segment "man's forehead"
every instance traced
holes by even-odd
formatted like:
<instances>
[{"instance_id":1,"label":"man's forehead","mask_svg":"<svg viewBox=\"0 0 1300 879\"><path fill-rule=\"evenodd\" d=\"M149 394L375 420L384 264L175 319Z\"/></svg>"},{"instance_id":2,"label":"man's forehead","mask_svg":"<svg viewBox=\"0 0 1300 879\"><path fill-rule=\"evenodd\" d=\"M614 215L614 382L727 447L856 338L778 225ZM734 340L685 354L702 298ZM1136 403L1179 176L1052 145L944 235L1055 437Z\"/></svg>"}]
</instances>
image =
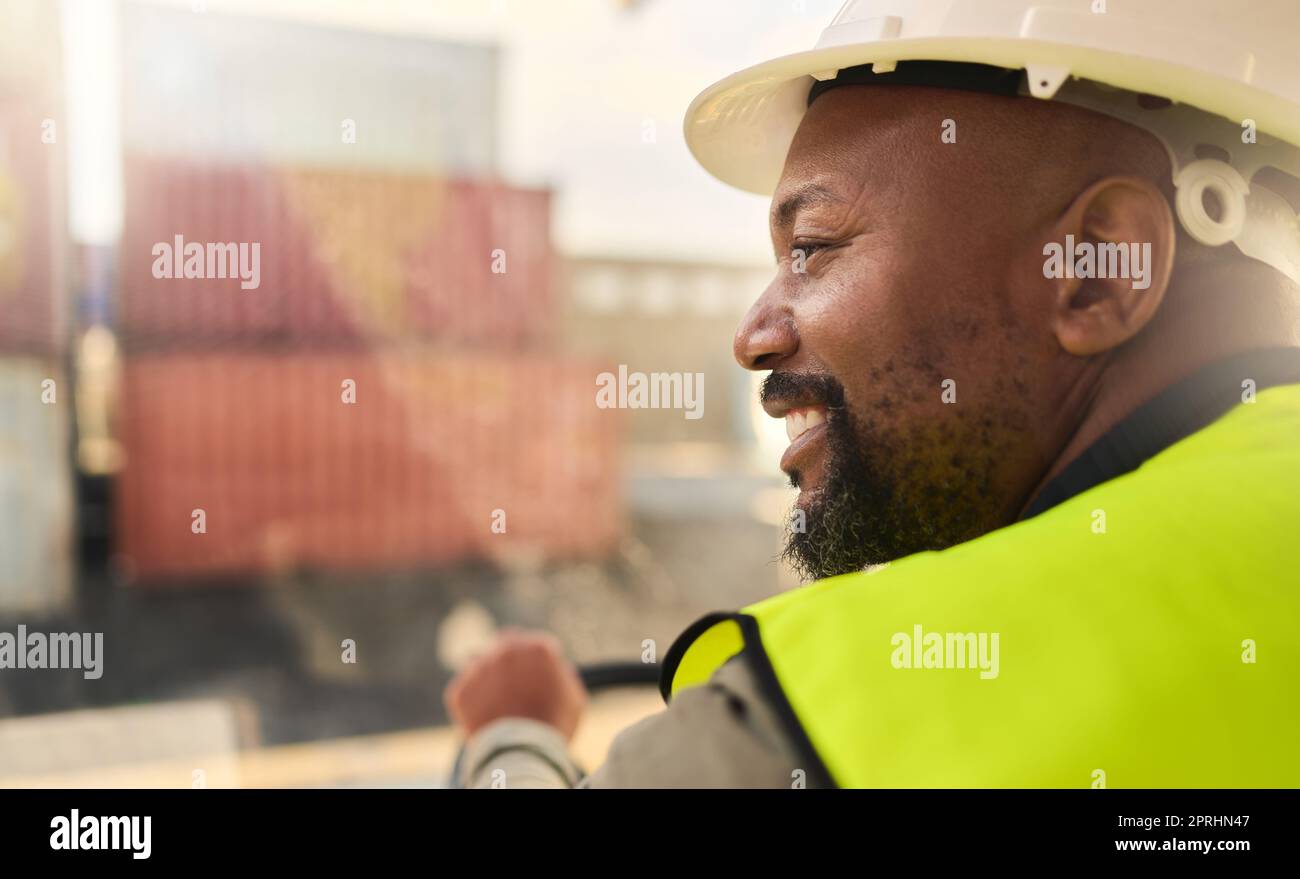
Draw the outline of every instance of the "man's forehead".
<instances>
[{"instance_id":1,"label":"man's forehead","mask_svg":"<svg viewBox=\"0 0 1300 879\"><path fill-rule=\"evenodd\" d=\"M930 117L915 100L916 90L899 86L846 86L821 97L809 108L794 137L780 182L771 202L771 221L774 226L787 225L802 209L835 203L851 203L861 189L875 161L867 161L868 156L878 160L895 151L884 145L889 139L915 131L918 116Z\"/></svg>"},{"instance_id":2,"label":"man's forehead","mask_svg":"<svg viewBox=\"0 0 1300 879\"><path fill-rule=\"evenodd\" d=\"M822 174L815 180L794 179L787 173L773 198L771 212L772 223L778 227L788 225L802 210L815 206L848 202L842 191L843 187L827 176Z\"/></svg>"}]
</instances>

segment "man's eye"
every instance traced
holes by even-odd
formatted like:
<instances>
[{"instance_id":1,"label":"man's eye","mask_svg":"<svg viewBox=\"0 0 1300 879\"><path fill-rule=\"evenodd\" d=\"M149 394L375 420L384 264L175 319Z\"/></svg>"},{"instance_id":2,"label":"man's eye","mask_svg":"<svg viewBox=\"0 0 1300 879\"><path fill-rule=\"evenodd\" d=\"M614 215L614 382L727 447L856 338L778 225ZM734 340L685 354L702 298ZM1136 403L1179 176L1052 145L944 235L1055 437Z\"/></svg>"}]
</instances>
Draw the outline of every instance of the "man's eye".
<instances>
[{"instance_id":1,"label":"man's eye","mask_svg":"<svg viewBox=\"0 0 1300 879\"><path fill-rule=\"evenodd\" d=\"M795 245L792 251L792 258L797 258L801 253L804 259L829 246L823 243L809 242L803 242Z\"/></svg>"}]
</instances>

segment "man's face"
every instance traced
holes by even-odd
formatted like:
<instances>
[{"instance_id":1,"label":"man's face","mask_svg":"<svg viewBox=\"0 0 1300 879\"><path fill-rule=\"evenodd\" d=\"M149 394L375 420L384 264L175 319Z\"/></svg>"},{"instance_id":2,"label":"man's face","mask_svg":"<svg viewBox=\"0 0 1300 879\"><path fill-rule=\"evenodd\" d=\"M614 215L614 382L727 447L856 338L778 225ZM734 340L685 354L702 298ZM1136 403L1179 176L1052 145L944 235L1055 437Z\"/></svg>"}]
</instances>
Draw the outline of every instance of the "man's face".
<instances>
[{"instance_id":1,"label":"man's face","mask_svg":"<svg viewBox=\"0 0 1300 879\"><path fill-rule=\"evenodd\" d=\"M789 526L787 558L806 578L821 578L968 540L1013 521L1048 462L1042 434L1057 432L1056 419L1045 415L1049 368L1060 352L1047 328L1047 302L1035 303L1032 277L1043 265L1026 244L1055 210L1015 164L1015 137L980 123L982 103L1007 99L911 87L848 86L826 93L812 105L795 139L771 207L771 233L778 264L775 278L747 315L735 337L735 356L748 369L771 370L760 395L769 416L784 418L792 441L779 465L801 491ZM959 117L958 144L943 142L943 119Z\"/></svg>"}]
</instances>

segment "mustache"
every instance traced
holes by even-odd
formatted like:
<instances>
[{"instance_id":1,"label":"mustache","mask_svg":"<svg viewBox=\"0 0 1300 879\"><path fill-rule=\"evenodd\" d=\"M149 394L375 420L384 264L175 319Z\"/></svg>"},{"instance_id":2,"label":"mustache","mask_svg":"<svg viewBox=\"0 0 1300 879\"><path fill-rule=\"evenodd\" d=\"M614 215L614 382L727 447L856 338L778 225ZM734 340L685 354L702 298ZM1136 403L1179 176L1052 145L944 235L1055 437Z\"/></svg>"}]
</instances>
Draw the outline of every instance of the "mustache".
<instances>
[{"instance_id":1,"label":"mustache","mask_svg":"<svg viewBox=\"0 0 1300 879\"><path fill-rule=\"evenodd\" d=\"M787 400L808 400L825 406L829 409L841 409L844 405L845 392L841 383L831 375L820 373L801 373L772 371L762 382L759 392L759 400L763 403Z\"/></svg>"}]
</instances>

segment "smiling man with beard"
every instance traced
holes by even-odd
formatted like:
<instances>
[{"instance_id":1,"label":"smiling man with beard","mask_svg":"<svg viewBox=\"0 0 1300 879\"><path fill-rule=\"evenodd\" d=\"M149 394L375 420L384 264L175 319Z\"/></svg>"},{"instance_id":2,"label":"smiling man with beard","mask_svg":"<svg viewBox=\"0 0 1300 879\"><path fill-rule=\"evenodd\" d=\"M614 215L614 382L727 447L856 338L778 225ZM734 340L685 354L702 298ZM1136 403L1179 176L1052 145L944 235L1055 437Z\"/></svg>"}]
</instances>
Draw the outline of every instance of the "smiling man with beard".
<instances>
[{"instance_id":1,"label":"smiling man with beard","mask_svg":"<svg viewBox=\"0 0 1300 879\"><path fill-rule=\"evenodd\" d=\"M703 166L728 183L772 195L770 225L777 270L736 331L734 354L744 368L768 373L760 397L769 416L785 419L791 442L779 465L798 489L804 527L788 534L787 560L813 583L734 613L715 613L688 628L665 657L662 687L669 709L622 733L603 768L583 779L564 752L585 704L581 684L551 638L514 632L457 677L445 698L469 740L463 782L511 786L1098 786L1296 786L1300 781L1296 748L1300 548L1294 533L1300 504L1300 66L1272 35L1300 28L1300 12L1282 0L1261 0L1246 18L1207 0L1144 3L1142 11L1089 18L1069 2L851 0L811 52L779 59L724 80L701 95L688 113L687 141ZM1174 10L1180 27L1253 53L1256 74L1227 75L1169 36ZM1085 262L1058 272L1063 241L1104 253L1149 252L1140 280ZM999 672L980 675L963 645L1000 644Z\"/></svg>"}]
</instances>

